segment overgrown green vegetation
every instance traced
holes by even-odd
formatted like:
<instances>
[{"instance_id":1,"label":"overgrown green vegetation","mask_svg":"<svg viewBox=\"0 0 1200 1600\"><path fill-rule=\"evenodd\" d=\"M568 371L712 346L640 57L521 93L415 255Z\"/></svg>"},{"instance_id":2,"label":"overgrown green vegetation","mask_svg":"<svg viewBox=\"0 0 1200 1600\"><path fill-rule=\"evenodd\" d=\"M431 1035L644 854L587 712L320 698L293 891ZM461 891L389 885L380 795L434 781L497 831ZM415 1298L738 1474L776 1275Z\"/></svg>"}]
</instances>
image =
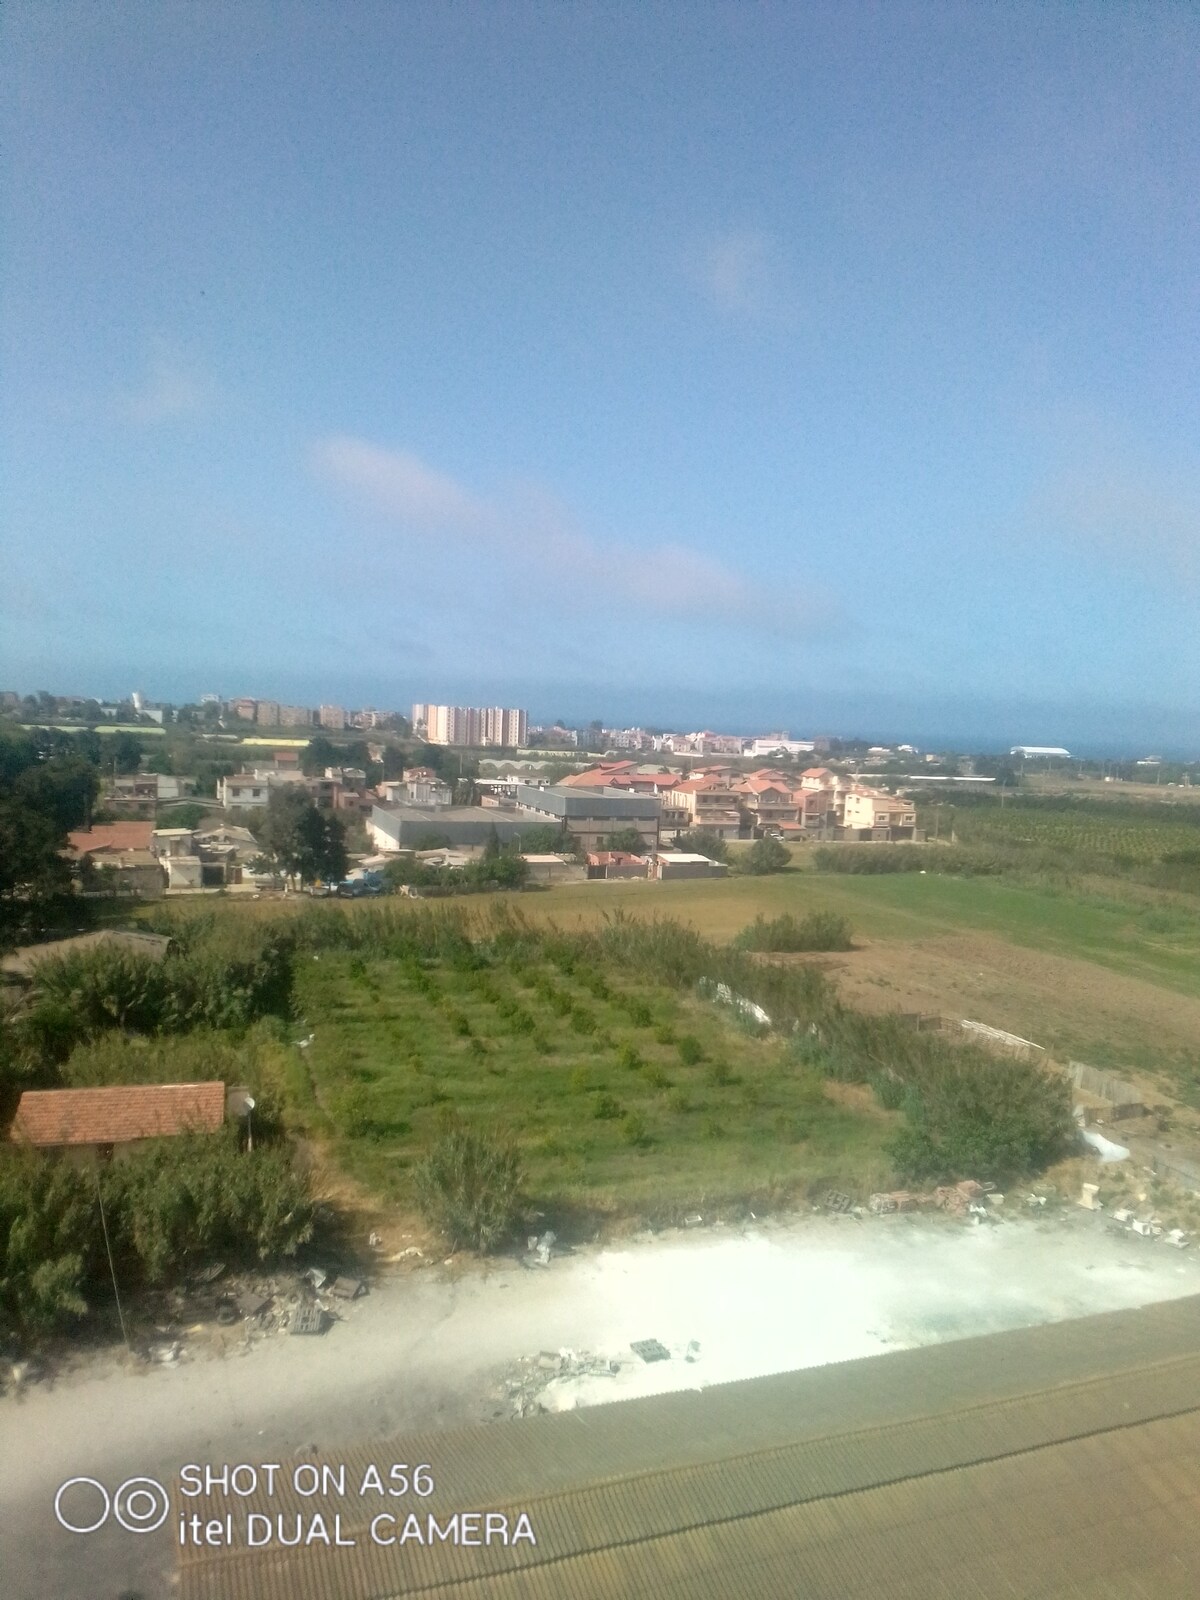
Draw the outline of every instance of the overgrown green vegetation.
<instances>
[{"instance_id":1,"label":"overgrown green vegetation","mask_svg":"<svg viewBox=\"0 0 1200 1600\"><path fill-rule=\"evenodd\" d=\"M736 948L760 952L790 953L794 952L848 951L853 947L849 920L833 912L817 910L800 917L786 912L773 919L764 918L761 914L734 941Z\"/></svg>"},{"instance_id":2,"label":"overgrown green vegetation","mask_svg":"<svg viewBox=\"0 0 1200 1600\"><path fill-rule=\"evenodd\" d=\"M31 1151L8 1151L0 1162L0 1335L29 1339L67 1325L110 1296L101 1214L101 1202L118 1276L126 1288L166 1282L212 1257L252 1261L290 1255L312 1234L312 1208L306 1185L281 1146L259 1143L252 1154L241 1149L233 1131L150 1142L120 1160L90 1169Z\"/></svg>"},{"instance_id":3,"label":"overgrown green vegetation","mask_svg":"<svg viewBox=\"0 0 1200 1600\"><path fill-rule=\"evenodd\" d=\"M516 1147L480 1131L456 1127L439 1138L416 1168L414 1178L417 1201L426 1219L439 1229L454 1249L465 1245L488 1252L510 1239L521 1215L521 1163Z\"/></svg>"},{"instance_id":4,"label":"overgrown green vegetation","mask_svg":"<svg viewBox=\"0 0 1200 1600\"><path fill-rule=\"evenodd\" d=\"M812 853L812 864L816 871L855 875L875 875L899 873L928 872L968 876L990 875L1002 871L1002 864L995 856L947 845L899 843L895 844L873 843L868 846L858 845L818 846Z\"/></svg>"},{"instance_id":5,"label":"overgrown green vegetation","mask_svg":"<svg viewBox=\"0 0 1200 1600\"><path fill-rule=\"evenodd\" d=\"M941 807L940 828L978 857L990 856L999 871L1123 877L1150 887L1200 894L1200 804L1179 802L1168 805L1115 799L1024 795L1002 806L996 797L956 798L957 804Z\"/></svg>"},{"instance_id":6,"label":"overgrown green vegetation","mask_svg":"<svg viewBox=\"0 0 1200 1600\"><path fill-rule=\"evenodd\" d=\"M716 944L679 922L611 915L592 927L567 930L497 900L484 905L325 904L270 918L228 907L214 913L158 911L152 921L176 941L161 963L103 949L38 967L26 1008L3 1031L0 1053L12 1087L219 1078L248 1084L261 1104L263 1148L250 1157L233 1134L164 1142L102 1170L102 1191L121 1262L132 1281L160 1282L212 1251L263 1257L296 1249L312 1223L308 1196L288 1157L289 1132L325 1140L343 1168L385 1202L419 1206L452 1244L493 1249L520 1226L526 1204L557 1217L628 1210L670 1218L696 1206L740 1200L777 1205L822 1184L863 1194L900 1176L1006 1177L1052 1159L1065 1137L1063 1088L1052 1076L842 1005L828 980L811 964L761 961L759 950L845 947L849 928L822 912L758 920L731 944ZM80 1177L49 1158L12 1153L0 1165L5 1246L0 1295L10 1326L26 1334L77 1314L98 1283L91 1201Z\"/></svg>"}]
</instances>

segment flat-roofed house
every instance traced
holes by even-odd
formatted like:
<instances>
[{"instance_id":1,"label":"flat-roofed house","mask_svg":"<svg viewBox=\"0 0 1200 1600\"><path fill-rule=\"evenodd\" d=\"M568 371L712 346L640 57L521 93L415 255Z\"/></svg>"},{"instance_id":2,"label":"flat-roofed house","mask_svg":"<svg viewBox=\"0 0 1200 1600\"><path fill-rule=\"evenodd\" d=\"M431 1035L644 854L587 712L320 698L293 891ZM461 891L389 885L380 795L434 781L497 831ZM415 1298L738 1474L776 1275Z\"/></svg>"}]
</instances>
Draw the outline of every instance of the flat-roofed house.
<instances>
[{"instance_id":1,"label":"flat-roofed house","mask_svg":"<svg viewBox=\"0 0 1200 1600\"><path fill-rule=\"evenodd\" d=\"M653 876L660 880L692 878L709 878L728 876L728 866L697 853L674 851L659 851L653 866Z\"/></svg>"},{"instance_id":2,"label":"flat-roofed house","mask_svg":"<svg viewBox=\"0 0 1200 1600\"><path fill-rule=\"evenodd\" d=\"M856 785L845 793L843 825L847 836L856 836L860 839L904 840L913 838L915 824L915 807L912 801Z\"/></svg>"},{"instance_id":3,"label":"flat-roofed house","mask_svg":"<svg viewBox=\"0 0 1200 1600\"><path fill-rule=\"evenodd\" d=\"M217 784L217 797L222 809L263 809L269 804L271 782L268 777L244 772L220 777Z\"/></svg>"},{"instance_id":4,"label":"flat-roofed house","mask_svg":"<svg viewBox=\"0 0 1200 1600\"><path fill-rule=\"evenodd\" d=\"M650 865L649 858L627 852L606 850L588 853L586 860L586 876L591 881L608 881L626 879L645 879L649 875Z\"/></svg>"}]
</instances>

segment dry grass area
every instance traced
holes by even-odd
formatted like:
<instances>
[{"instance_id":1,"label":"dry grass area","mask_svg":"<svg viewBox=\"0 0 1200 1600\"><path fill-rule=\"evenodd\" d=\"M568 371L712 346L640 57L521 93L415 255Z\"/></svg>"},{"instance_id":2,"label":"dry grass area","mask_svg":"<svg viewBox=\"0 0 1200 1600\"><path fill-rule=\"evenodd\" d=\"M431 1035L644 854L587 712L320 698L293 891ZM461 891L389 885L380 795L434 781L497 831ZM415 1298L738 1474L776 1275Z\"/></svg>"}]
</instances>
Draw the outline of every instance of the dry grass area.
<instances>
[{"instance_id":1,"label":"dry grass area","mask_svg":"<svg viewBox=\"0 0 1200 1600\"><path fill-rule=\"evenodd\" d=\"M1122 975L1088 961L1027 949L984 934L949 933L910 941L868 941L852 952L832 956L784 958L816 961L836 982L847 1003L865 1010L929 1012L981 1021L1031 1039L1059 1058L1073 1058L1136 1071L1148 1065L1150 1050L1156 1058L1194 1059L1200 1037L1200 1001L1137 978ZM1158 1086L1170 1090L1169 1077Z\"/></svg>"}]
</instances>

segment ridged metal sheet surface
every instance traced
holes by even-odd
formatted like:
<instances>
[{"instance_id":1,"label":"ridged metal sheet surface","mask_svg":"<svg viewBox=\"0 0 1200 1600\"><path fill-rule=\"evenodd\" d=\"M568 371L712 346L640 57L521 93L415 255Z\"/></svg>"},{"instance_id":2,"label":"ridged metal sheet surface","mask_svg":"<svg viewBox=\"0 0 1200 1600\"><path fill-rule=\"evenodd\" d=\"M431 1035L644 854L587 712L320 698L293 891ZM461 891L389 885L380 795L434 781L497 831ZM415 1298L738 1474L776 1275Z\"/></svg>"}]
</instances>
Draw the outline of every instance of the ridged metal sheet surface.
<instances>
[{"instance_id":1,"label":"ridged metal sheet surface","mask_svg":"<svg viewBox=\"0 0 1200 1600\"><path fill-rule=\"evenodd\" d=\"M454 1509L528 1510L538 1546L380 1549L364 1537L368 1517L352 1502L344 1526L360 1539L354 1550L184 1552L180 1600L374 1600L407 1594L507 1596L798 1592L807 1600L852 1594L861 1569L864 1594L980 1594L1065 1600L1089 1572L1093 1600L1116 1560L1128 1581L1121 1600L1140 1595L1148 1573L1170 1586L1176 1565L1196 1578L1196 1528L1200 1528L1200 1326L1197 1303L1192 1301L710 1390L626 1403L565 1417L408 1438L398 1459L433 1461L439 1492L418 1508L445 1520ZM369 1463L394 1459L392 1444L338 1452L352 1484ZM1031 1569L1013 1560L1013 1540L1040 1551ZM272 1511L313 1507L293 1494L274 1500ZM896 1571L885 1576L883 1551L891 1551ZM740 1561L747 1587L732 1582ZM981 1588L981 1566L996 1568Z\"/></svg>"}]
</instances>

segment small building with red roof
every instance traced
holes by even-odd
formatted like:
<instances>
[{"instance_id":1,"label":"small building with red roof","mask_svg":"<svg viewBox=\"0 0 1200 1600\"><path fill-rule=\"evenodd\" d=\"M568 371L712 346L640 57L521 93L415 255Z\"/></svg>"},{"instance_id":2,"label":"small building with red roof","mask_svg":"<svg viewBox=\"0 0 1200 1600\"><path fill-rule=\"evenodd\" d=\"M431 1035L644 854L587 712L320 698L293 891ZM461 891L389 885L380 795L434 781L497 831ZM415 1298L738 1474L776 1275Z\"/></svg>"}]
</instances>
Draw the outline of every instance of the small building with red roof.
<instances>
[{"instance_id":1,"label":"small building with red roof","mask_svg":"<svg viewBox=\"0 0 1200 1600\"><path fill-rule=\"evenodd\" d=\"M26 1090L21 1096L9 1133L10 1141L42 1150L93 1159L119 1154L147 1140L177 1136L186 1132L216 1132L224 1124L226 1099L224 1082L214 1081L175 1084L128 1085L60 1090Z\"/></svg>"}]
</instances>

